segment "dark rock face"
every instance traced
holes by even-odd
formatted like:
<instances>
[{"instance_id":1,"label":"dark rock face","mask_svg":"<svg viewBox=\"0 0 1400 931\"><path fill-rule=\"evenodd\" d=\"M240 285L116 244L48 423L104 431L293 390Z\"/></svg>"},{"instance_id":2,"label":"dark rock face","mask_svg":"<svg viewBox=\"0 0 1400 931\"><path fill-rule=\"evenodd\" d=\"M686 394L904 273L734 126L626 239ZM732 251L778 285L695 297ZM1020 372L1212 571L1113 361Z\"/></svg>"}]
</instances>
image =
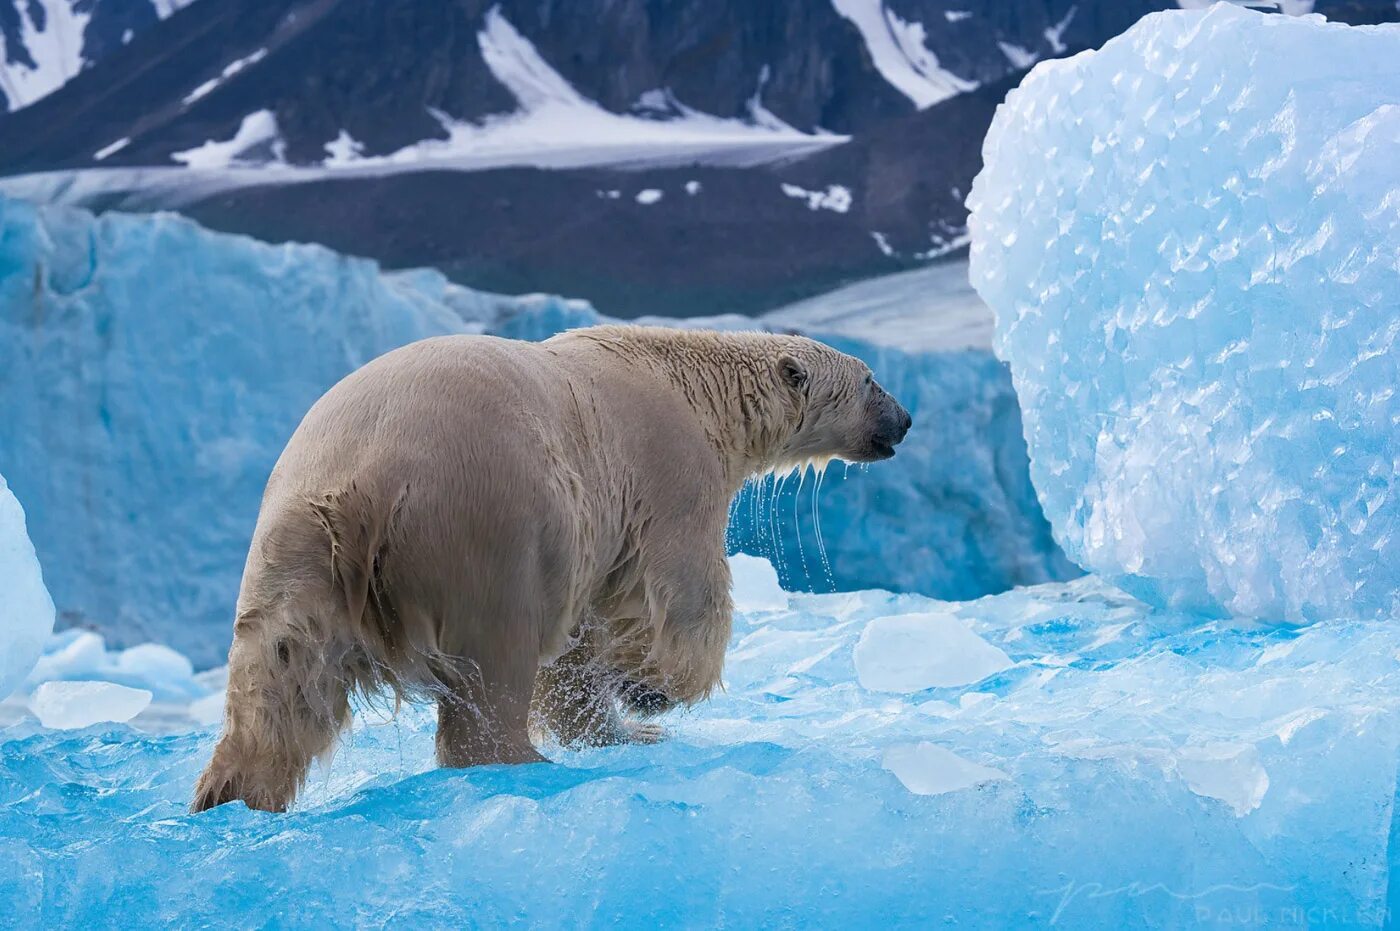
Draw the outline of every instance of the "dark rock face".
<instances>
[{"instance_id":1,"label":"dark rock face","mask_svg":"<svg viewBox=\"0 0 1400 931\"><path fill-rule=\"evenodd\" d=\"M590 298L605 312L621 315L758 310L853 279L904 268L956 244L966 222L962 200L980 164L980 141L997 103L1033 61L1096 46L1172 0L455 0L410 3L390 0L203 0L158 22L154 0L75 0L74 10L92 13L82 39L86 68L55 93L0 119L0 175L104 167L174 166L172 155L235 136L246 116L266 109L275 119L277 138L247 149L240 158L314 167L328 158L327 144L345 132L371 158L449 135L442 120L481 122L518 112L522 105L483 53L482 35L494 9L577 95L612 113L664 120L696 111L721 120L778 120L797 131L849 135L849 142L741 168L699 158L667 167L501 168L465 171L424 164L388 173L239 186L192 200L147 192L134 202L117 189L80 201L91 207L175 207L214 227L273 240L313 240L398 267L435 263L464 284L509 291L548 290ZM868 33L892 36L914 64L956 87L924 109L887 72L890 59ZM1400 16L1391 0L1319 0L1318 8L1334 18L1360 22ZM69 0L0 0L0 29L11 61L27 52L14 42L26 4L43 10ZM826 192L836 186L850 194L848 207L816 206L799 191ZM661 201L638 204L642 190L661 191Z\"/></svg>"}]
</instances>

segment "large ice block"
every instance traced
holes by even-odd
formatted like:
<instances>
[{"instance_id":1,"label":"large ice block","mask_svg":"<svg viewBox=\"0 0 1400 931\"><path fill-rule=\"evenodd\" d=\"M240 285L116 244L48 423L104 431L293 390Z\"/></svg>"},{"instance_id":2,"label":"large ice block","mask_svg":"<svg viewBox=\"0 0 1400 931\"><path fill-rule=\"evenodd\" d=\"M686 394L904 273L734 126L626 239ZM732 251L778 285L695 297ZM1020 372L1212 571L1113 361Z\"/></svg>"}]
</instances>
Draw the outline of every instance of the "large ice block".
<instances>
[{"instance_id":1,"label":"large ice block","mask_svg":"<svg viewBox=\"0 0 1400 931\"><path fill-rule=\"evenodd\" d=\"M1155 604L1278 620L1393 617L1400 608L1400 346L1400 26L1353 27L1217 5L1207 10L1151 14L1100 50L1037 66L1000 109L983 145L985 165L970 194L973 284L997 313L997 350L1010 363L1031 453L1033 481L1059 541L1073 560Z\"/></svg>"},{"instance_id":2,"label":"large ice block","mask_svg":"<svg viewBox=\"0 0 1400 931\"><path fill-rule=\"evenodd\" d=\"M53 627L55 616L54 605L44 584L40 566L26 529L25 513L4 479L0 474L0 699L5 698L22 682L36 662Z\"/></svg>"}]
</instances>

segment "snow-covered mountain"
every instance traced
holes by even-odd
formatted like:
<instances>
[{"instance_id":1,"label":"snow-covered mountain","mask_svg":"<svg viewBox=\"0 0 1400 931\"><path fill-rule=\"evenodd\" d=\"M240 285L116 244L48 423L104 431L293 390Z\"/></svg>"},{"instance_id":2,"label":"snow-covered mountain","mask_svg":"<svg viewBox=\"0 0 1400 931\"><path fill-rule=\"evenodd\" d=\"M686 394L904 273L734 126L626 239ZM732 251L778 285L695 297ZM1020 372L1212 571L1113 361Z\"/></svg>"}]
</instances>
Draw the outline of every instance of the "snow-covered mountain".
<instances>
[{"instance_id":1,"label":"snow-covered mountain","mask_svg":"<svg viewBox=\"0 0 1400 931\"><path fill-rule=\"evenodd\" d=\"M53 92L82 71L128 42L138 33L187 5L193 0L15 0L0 7L0 112L18 110Z\"/></svg>"},{"instance_id":2,"label":"snow-covered mountain","mask_svg":"<svg viewBox=\"0 0 1400 931\"><path fill-rule=\"evenodd\" d=\"M111 37L111 23L151 0L17 0L1 4L9 84L28 72L16 56L62 58L45 82L79 71L61 90L0 120L0 172L6 193L103 209L174 207L213 227L275 241L310 240L399 267L435 264L459 282L498 291L544 290L586 297L610 314L680 314L765 310L858 279L903 270L962 246L965 234L964 195L980 164L980 142L997 104L1025 70L1041 59L1099 45L1169 0L478 0L413 4L383 0L267 0L194 4L159 22L171 0L144 9L146 27ZM1340 19L1395 17L1393 0L1318 0L1317 9Z\"/></svg>"}]
</instances>

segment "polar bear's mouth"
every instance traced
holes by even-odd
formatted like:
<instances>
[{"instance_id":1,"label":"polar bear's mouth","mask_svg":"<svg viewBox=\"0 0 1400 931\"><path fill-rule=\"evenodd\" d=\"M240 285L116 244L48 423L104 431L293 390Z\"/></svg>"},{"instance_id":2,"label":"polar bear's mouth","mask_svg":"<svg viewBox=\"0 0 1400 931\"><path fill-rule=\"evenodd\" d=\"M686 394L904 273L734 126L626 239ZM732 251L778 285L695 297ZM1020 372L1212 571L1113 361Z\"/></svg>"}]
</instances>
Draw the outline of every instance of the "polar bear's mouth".
<instances>
[{"instance_id":1,"label":"polar bear's mouth","mask_svg":"<svg viewBox=\"0 0 1400 931\"><path fill-rule=\"evenodd\" d=\"M895 455L894 443L872 438L871 445L872 460L883 460L891 458Z\"/></svg>"}]
</instances>

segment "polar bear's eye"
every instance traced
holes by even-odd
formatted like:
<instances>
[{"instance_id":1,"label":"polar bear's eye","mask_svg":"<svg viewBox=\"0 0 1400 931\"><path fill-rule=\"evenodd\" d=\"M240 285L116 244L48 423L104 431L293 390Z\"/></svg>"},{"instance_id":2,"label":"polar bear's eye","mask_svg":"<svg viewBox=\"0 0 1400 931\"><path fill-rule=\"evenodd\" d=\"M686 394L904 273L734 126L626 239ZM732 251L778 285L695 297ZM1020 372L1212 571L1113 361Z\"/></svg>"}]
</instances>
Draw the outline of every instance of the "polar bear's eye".
<instances>
[{"instance_id":1,"label":"polar bear's eye","mask_svg":"<svg viewBox=\"0 0 1400 931\"><path fill-rule=\"evenodd\" d=\"M873 374L867 374L865 378L864 382L866 386L873 386Z\"/></svg>"}]
</instances>

